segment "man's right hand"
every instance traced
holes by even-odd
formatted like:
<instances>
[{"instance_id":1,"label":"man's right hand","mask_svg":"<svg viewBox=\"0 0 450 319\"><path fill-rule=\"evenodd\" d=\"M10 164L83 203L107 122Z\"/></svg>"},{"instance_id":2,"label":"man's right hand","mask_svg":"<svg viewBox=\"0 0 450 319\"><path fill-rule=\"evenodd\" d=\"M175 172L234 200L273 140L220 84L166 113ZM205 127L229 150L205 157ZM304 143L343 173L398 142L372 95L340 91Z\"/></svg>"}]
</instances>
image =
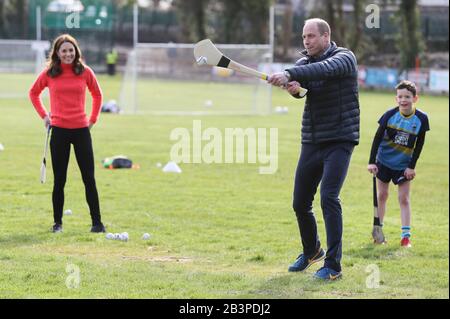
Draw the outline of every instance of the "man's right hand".
<instances>
[{"instance_id":1,"label":"man's right hand","mask_svg":"<svg viewBox=\"0 0 450 319\"><path fill-rule=\"evenodd\" d=\"M370 173L374 175L376 175L378 172L378 168L376 164L369 164L367 168Z\"/></svg>"},{"instance_id":2,"label":"man's right hand","mask_svg":"<svg viewBox=\"0 0 450 319\"><path fill-rule=\"evenodd\" d=\"M287 77L284 72L278 72L280 73L275 73L269 76L268 80L267 78L268 83L273 85L276 86L282 87L288 84L289 79Z\"/></svg>"}]
</instances>

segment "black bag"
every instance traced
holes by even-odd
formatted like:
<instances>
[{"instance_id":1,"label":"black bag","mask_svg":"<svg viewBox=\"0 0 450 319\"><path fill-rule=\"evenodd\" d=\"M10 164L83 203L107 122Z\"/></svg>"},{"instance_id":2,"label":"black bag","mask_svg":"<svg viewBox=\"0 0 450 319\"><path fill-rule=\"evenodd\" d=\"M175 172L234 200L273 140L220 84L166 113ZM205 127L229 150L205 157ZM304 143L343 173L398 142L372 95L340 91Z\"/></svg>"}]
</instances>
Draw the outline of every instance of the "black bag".
<instances>
[{"instance_id":1,"label":"black bag","mask_svg":"<svg viewBox=\"0 0 450 319\"><path fill-rule=\"evenodd\" d=\"M114 156L116 157L108 158L107 158L102 161L105 168L113 169L124 168L132 168L132 161L129 159L123 156Z\"/></svg>"}]
</instances>

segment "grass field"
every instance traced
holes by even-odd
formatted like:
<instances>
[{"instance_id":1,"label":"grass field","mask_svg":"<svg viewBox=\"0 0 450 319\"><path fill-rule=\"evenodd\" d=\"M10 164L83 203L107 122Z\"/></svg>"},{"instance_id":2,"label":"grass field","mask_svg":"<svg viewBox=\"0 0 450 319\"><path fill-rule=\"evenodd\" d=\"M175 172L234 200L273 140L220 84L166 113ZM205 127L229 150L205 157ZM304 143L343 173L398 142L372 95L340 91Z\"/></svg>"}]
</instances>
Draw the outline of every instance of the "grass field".
<instances>
[{"instance_id":1,"label":"grass field","mask_svg":"<svg viewBox=\"0 0 450 319\"><path fill-rule=\"evenodd\" d=\"M407 250L399 248L400 232L400 214L395 190L392 186L385 224L388 245L374 247L370 237L372 217L371 177L366 170L370 147L379 116L395 102L392 94L361 92L361 142L354 152L348 176L341 194L344 213L343 280L331 283L320 283L311 278L320 265L314 265L304 274L288 274L287 268L301 250L295 216L291 208L293 177L299 154L302 102L291 99L282 90L274 90L273 105L288 105L289 113L285 115L255 116L140 116L102 114L98 123L92 131L96 163L96 175L104 223L110 232L128 232L131 239L127 242L106 240L104 234L91 234L89 217L81 177L72 151L66 187L66 208L73 210L73 215L64 217L64 233L50 234L52 222L51 193L53 178L49 164L48 182L42 186L38 181L44 136L43 125L27 99L0 99L1 117L0 141L5 149L0 154L0 298L449 298L449 198L448 169L449 102L447 97L422 96L417 106L429 114L431 128L416 169L417 176L412 185L412 249ZM192 121L201 118L203 128L216 127L222 131L226 128L279 128L279 169L275 175L258 175L258 164L182 164L183 174L164 174L156 166L156 162L167 163L172 142L169 138L170 132L177 127L192 129ZM142 168L134 170L106 170L101 168L101 158L124 153ZM106 99L118 98L120 78L99 77ZM366 284L375 266L380 270L380 288L370 289ZM317 194L315 206L320 236L325 243L324 226ZM11 80L0 76L0 82L28 88L30 79ZM79 272L79 287L65 285L75 276ZM153 235L150 241L140 240L144 231ZM183 103L183 86L175 93Z\"/></svg>"}]
</instances>

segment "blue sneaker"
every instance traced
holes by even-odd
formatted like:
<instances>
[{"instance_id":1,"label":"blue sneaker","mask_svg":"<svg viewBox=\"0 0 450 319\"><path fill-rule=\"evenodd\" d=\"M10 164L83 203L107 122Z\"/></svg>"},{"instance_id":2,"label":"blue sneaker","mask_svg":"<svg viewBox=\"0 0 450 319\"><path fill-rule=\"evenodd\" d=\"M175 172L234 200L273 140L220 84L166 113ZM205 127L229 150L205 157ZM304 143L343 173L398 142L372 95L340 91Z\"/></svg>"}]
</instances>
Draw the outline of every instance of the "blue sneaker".
<instances>
[{"instance_id":1,"label":"blue sneaker","mask_svg":"<svg viewBox=\"0 0 450 319\"><path fill-rule=\"evenodd\" d=\"M326 267L322 267L315 273L314 278L332 281L338 279L342 277L342 273Z\"/></svg>"},{"instance_id":2,"label":"blue sneaker","mask_svg":"<svg viewBox=\"0 0 450 319\"><path fill-rule=\"evenodd\" d=\"M296 260L288 269L289 272L300 272L305 270L310 266L313 264L322 260L325 258L325 252L321 247L317 252L316 254L309 258L303 254L300 254Z\"/></svg>"}]
</instances>

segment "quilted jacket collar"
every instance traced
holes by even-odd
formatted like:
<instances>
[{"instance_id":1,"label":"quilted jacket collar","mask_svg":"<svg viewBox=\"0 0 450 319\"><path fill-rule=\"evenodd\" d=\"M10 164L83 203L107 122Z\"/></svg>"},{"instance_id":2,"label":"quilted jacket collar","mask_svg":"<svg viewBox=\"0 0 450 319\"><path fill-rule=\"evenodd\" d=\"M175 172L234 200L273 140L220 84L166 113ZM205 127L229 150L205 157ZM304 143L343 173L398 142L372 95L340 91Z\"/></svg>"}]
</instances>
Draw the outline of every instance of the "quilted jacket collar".
<instances>
[{"instance_id":1,"label":"quilted jacket collar","mask_svg":"<svg viewBox=\"0 0 450 319\"><path fill-rule=\"evenodd\" d=\"M324 60L325 59L333 52L337 49L337 46L335 42L333 41L331 41L330 45L324 53L320 56L316 58L311 56L307 54L307 50L305 49L299 53L310 60L315 62Z\"/></svg>"}]
</instances>

